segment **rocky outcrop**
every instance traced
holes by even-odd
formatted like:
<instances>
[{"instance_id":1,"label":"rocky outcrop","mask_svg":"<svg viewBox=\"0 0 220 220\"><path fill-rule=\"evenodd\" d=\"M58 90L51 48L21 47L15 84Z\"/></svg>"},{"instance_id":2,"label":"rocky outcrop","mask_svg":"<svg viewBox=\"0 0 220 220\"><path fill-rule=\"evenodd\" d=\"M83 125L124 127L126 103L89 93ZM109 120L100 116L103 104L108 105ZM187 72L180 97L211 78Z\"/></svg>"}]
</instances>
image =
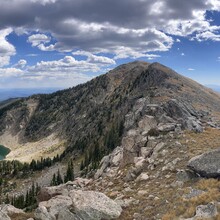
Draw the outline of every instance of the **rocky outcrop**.
<instances>
[{"instance_id":1,"label":"rocky outcrop","mask_svg":"<svg viewBox=\"0 0 220 220\"><path fill-rule=\"evenodd\" d=\"M1 211L0 212L0 219L3 220L11 220L11 219L8 215Z\"/></svg>"},{"instance_id":2,"label":"rocky outcrop","mask_svg":"<svg viewBox=\"0 0 220 220\"><path fill-rule=\"evenodd\" d=\"M218 149L204 153L204 154L194 157L188 162L188 167L191 169L196 173L203 177L210 178L220 178L220 148L218 148Z\"/></svg>"},{"instance_id":3,"label":"rocky outcrop","mask_svg":"<svg viewBox=\"0 0 220 220\"><path fill-rule=\"evenodd\" d=\"M208 219L206 220L210 219L214 219L217 215L218 214L217 207L214 203L209 203L206 205L200 205L196 207L196 215L194 217L185 219L180 219L183 220L195 220Z\"/></svg>"},{"instance_id":4,"label":"rocky outcrop","mask_svg":"<svg viewBox=\"0 0 220 220\"><path fill-rule=\"evenodd\" d=\"M122 147L118 147L114 149L112 153L104 157L103 158L100 163L100 167L97 171L94 177L96 179L103 175L103 174L107 169L109 167L118 167L122 159L123 154Z\"/></svg>"},{"instance_id":5,"label":"rocky outcrop","mask_svg":"<svg viewBox=\"0 0 220 220\"><path fill-rule=\"evenodd\" d=\"M0 206L0 220L11 220L10 216L19 216L25 214L23 210L16 208L13 206L9 204L3 204L1 205Z\"/></svg>"},{"instance_id":6,"label":"rocky outcrop","mask_svg":"<svg viewBox=\"0 0 220 220\"><path fill-rule=\"evenodd\" d=\"M42 196L38 198L39 203L39 207L35 210L35 216L36 220L70 220L75 219L86 220L88 219L93 220L110 219L114 219L119 217L122 211L121 207L115 202L102 193L93 191L86 191L70 189L64 184L57 187L52 187L54 188L49 187L45 188L40 191L39 195L46 194L52 196L52 197L45 201L45 197L41 202ZM50 192L58 192L59 194L55 194Z\"/></svg>"}]
</instances>

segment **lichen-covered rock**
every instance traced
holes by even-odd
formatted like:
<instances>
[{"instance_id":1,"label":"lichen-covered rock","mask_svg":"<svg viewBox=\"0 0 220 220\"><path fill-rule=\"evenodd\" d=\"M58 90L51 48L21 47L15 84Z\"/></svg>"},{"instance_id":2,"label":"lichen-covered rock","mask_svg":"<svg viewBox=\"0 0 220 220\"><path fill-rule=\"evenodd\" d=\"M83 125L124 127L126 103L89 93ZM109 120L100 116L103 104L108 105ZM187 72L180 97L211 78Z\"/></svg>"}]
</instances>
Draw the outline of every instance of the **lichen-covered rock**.
<instances>
[{"instance_id":1,"label":"lichen-covered rock","mask_svg":"<svg viewBox=\"0 0 220 220\"><path fill-rule=\"evenodd\" d=\"M217 208L215 204L213 203L209 203L206 205L201 205L196 208L196 217L205 218L212 218L216 216L217 214Z\"/></svg>"},{"instance_id":2,"label":"lichen-covered rock","mask_svg":"<svg viewBox=\"0 0 220 220\"><path fill-rule=\"evenodd\" d=\"M194 157L188 162L188 167L198 174L203 177L210 178L219 178L220 176L220 148L218 148L218 149L204 153L204 154Z\"/></svg>"}]
</instances>

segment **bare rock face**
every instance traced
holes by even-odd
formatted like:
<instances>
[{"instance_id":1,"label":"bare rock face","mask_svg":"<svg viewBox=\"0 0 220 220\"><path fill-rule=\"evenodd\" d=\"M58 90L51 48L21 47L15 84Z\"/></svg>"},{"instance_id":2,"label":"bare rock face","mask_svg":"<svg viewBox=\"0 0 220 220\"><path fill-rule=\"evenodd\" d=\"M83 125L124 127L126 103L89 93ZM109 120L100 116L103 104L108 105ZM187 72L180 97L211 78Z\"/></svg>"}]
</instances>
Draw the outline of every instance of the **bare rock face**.
<instances>
[{"instance_id":1,"label":"bare rock face","mask_svg":"<svg viewBox=\"0 0 220 220\"><path fill-rule=\"evenodd\" d=\"M216 150L210 151L198 156L192 158L188 163L188 167L191 169L196 173L203 177L210 178L220 178L220 148L219 148Z\"/></svg>"},{"instance_id":2,"label":"bare rock face","mask_svg":"<svg viewBox=\"0 0 220 220\"><path fill-rule=\"evenodd\" d=\"M11 215L16 216L14 215L18 216L24 214L24 211L20 209L14 207L14 206L7 204L2 204L4 205L0 205L0 220L10 220L12 219L8 216L13 216Z\"/></svg>"},{"instance_id":3,"label":"bare rock face","mask_svg":"<svg viewBox=\"0 0 220 220\"><path fill-rule=\"evenodd\" d=\"M114 149L112 153L102 158L101 162L100 163L100 167L96 172L94 178L97 179L102 176L108 167L118 167L122 159L123 154L123 150L122 147L118 147Z\"/></svg>"},{"instance_id":4,"label":"bare rock face","mask_svg":"<svg viewBox=\"0 0 220 220\"><path fill-rule=\"evenodd\" d=\"M0 212L0 219L3 220L11 220L11 219L8 215L1 211Z\"/></svg>"},{"instance_id":5,"label":"bare rock face","mask_svg":"<svg viewBox=\"0 0 220 220\"><path fill-rule=\"evenodd\" d=\"M155 117L149 115L145 115L141 121L139 121L138 125L140 129L146 132L148 132L150 129L155 128L156 128L157 124L157 120L156 122Z\"/></svg>"},{"instance_id":6,"label":"bare rock face","mask_svg":"<svg viewBox=\"0 0 220 220\"><path fill-rule=\"evenodd\" d=\"M119 217L122 211L121 207L115 202L102 193L93 191L72 190L68 190L68 192L66 195L66 190L61 190L61 188L67 189L66 188L65 184L64 184L57 187L59 192L62 194L56 195L49 199L50 200L40 202L38 207L35 212L35 216L36 220L70 220L75 219L86 220L88 219L93 220L110 219L114 219ZM50 194L50 186L46 188L42 189L40 193L44 192L49 191L47 194Z\"/></svg>"},{"instance_id":7,"label":"bare rock face","mask_svg":"<svg viewBox=\"0 0 220 220\"><path fill-rule=\"evenodd\" d=\"M24 214L24 211L20 209L16 208L13 206L9 204L5 204L0 206L0 210L8 215L19 214Z\"/></svg>"},{"instance_id":8,"label":"bare rock face","mask_svg":"<svg viewBox=\"0 0 220 220\"><path fill-rule=\"evenodd\" d=\"M70 191L70 196L72 199L75 211L80 218L81 216L81 219L89 219L93 220L106 219L111 219L118 218L120 215L122 210L120 206L117 203L110 199L102 193L98 192L88 191Z\"/></svg>"}]
</instances>

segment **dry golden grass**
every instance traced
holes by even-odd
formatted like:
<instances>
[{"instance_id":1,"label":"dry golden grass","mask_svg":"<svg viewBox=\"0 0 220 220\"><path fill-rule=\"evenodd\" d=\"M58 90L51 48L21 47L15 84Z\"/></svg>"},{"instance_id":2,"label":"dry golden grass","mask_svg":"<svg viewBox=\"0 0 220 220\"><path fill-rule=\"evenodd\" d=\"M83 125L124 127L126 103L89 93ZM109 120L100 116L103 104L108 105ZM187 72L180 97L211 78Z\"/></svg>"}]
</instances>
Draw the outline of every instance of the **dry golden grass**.
<instances>
[{"instance_id":1,"label":"dry golden grass","mask_svg":"<svg viewBox=\"0 0 220 220\"><path fill-rule=\"evenodd\" d=\"M34 214L32 213L27 213L23 214L18 214L20 215L16 214L10 215L11 220L27 220L29 218L33 218L34 216Z\"/></svg>"},{"instance_id":2,"label":"dry golden grass","mask_svg":"<svg viewBox=\"0 0 220 220\"><path fill-rule=\"evenodd\" d=\"M220 130L212 128L206 128L204 132L200 133L196 133L192 132L189 131L185 132L185 136L181 141L182 144L186 144L188 148L188 152L190 157L192 157L213 149L219 148L220 146ZM188 140L188 143L185 142Z\"/></svg>"},{"instance_id":3,"label":"dry golden grass","mask_svg":"<svg viewBox=\"0 0 220 220\"><path fill-rule=\"evenodd\" d=\"M196 207L200 205L204 205L214 201L219 201L220 199L220 190L219 192L220 186L220 181L219 181L215 179L202 179L195 183L194 188L202 190L205 192L201 194L190 199L181 198L180 197L178 201L174 201L178 204L176 211L171 211L167 213L163 216L163 220L169 220L169 216L171 216L170 219L171 219L178 216L182 216L185 218L189 218L194 216L195 215ZM215 218L219 220L219 215Z\"/></svg>"}]
</instances>

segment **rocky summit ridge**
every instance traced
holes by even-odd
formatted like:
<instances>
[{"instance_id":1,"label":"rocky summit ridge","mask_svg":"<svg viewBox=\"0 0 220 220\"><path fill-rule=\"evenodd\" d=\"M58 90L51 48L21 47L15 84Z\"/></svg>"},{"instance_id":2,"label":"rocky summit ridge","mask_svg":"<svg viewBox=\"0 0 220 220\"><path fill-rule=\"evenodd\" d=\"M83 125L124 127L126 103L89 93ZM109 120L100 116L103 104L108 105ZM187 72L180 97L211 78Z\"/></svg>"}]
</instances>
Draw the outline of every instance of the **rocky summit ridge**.
<instances>
[{"instance_id":1,"label":"rocky summit ridge","mask_svg":"<svg viewBox=\"0 0 220 220\"><path fill-rule=\"evenodd\" d=\"M49 95L38 95L23 99L2 108L0 112L0 142L6 146L11 143L11 152L7 157L12 160L16 157L22 161L26 161L44 155L52 156L57 153L62 153L61 162L65 165L66 160L73 158L75 162L75 168L77 179L58 186L48 187L50 182L41 182L37 175L33 174L32 178L43 187L38 194L38 208L32 213L35 220L102 219L159 219L167 220L180 219L219 219L220 185L218 180L220 176L219 152L220 132L220 95L158 63L149 63L138 61L122 65L82 85ZM0 215L13 219L13 213L7 213L4 204L0 210ZM22 154L22 149L28 149L30 153L27 157ZM26 219L25 214L21 212L22 220ZM82 166L79 171L80 162Z\"/></svg>"}]
</instances>

